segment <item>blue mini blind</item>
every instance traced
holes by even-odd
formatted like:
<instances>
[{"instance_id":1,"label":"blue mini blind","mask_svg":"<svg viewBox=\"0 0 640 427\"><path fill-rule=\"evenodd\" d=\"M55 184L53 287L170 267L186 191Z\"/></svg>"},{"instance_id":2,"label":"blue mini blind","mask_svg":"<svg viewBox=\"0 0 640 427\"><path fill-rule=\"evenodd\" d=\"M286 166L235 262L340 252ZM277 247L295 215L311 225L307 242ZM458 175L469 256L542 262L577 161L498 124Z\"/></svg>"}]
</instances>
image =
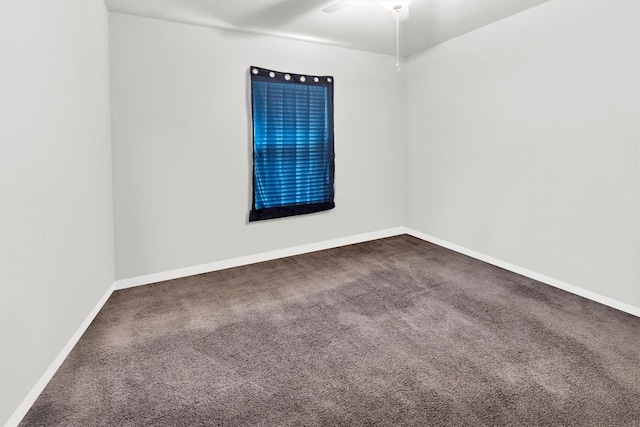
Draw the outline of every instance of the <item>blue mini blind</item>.
<instances>
[{"instance_id":1,"label":"blue mini blind","mask_svg":"<svg viewBox=\"0 0 640 427\"><path fill-rule=\"evenodd\" d=\"M249 221L255 221L322 211L335 207L334 196L333 78L329 76L313 76L279 72L251 66L253 141L253 203Z\"/></svg>"}]
</instances>

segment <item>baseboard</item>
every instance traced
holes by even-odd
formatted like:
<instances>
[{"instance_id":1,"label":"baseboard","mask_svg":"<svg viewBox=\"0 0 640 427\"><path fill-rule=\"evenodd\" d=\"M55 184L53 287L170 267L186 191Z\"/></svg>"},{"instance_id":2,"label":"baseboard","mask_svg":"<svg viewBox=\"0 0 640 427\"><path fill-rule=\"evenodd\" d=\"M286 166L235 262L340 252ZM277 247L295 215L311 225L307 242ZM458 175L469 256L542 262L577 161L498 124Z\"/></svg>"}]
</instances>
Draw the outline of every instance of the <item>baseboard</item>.
<instances>
[{"instance_id":1,"label":"baseboard","mask_svg":"<svg viewBox=\"0 0 640 427\"><path fill-rule=\"evenodd\" d=\"M291 256L363 242L397 235L406 234L410 235L507 270L605 305L636 316L640 318L640 308L619 301L562 281L527 269L444 240L406 227L402 226L393 228L293 247L199 265L120 280L114 281L114 290L118 290L138 286L230 268Z\"/></svg>"},{"instance_id":2,"label":"baseboard","mask_svg":"<svg viewBox=\"0 0 640 427\"><path fill-rule=\"evenodd\" d=\"M562 281L544 275L475 251L427 234L406 227L406 233L422 240L430 242L443 247L504 269L538 281L588 299L616 309L631 314L640 318L640 308L619 301Z\"/></svg>"},{"instance_id":3,"label":"baseboard","mask_svg":"<svg viewBox=\"0 0 640 427\"><path fill-rule=\"evenodd\" d=\"M77 330L50 365L18 407L4 425L4 427L13 427L18 425L57 371L104 305L111 295L114 289L114 285L112 284L84 320Z\"/></svg>"},{"instance_id":4,"label":"baseboard","mask_svg":"<svg viewBox=\"0 0 640 427\"><path fill-rule=\"evenodd\" d=\"M334 239L278 250L240 257L199 265L146 275L126 279L118 280L114 283L114 289L119 290L169 280L231 268L266 261L322 250L384 238L402 234L407 234L408 229L404 226L387 229L350 236L342 238Z\"/></svg>"}]
</instances>

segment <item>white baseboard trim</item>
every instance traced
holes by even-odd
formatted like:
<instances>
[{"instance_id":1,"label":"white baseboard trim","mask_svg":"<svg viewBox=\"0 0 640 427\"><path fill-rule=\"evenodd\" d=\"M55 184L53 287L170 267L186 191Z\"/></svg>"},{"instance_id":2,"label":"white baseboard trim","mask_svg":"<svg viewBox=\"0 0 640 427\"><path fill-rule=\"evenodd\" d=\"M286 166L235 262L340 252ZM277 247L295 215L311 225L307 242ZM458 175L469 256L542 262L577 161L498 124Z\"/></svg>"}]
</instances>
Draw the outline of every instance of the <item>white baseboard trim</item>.
<instances>
[{"instance_id":1,"label":"white baseboard trim","mask_svg":"<svg viewBox=\"0 0 640 427\"><path fill-rule=\"evenodd\" d=\"M507 270L608 306L633 315L640 317L640 308L619 301L562 281L475 251L447 241L407 227L402 226L393 228L298 246L204 264L120 280L114 281L114 290L118 290L180 278L230 268L332 248L403 234L410 235Z\"/></svg>"},{"instance_id":2,"label":"white baseboard trim","mask_svg":"<svg viewBox=\"0 0 640 427\"><path fill-rule=\"evenodd\" d=\"M111 295L115 286L111 284L105 293L87 316L73 335L24 399L5 424L4 427L13 427L18 425L57 371L104 305Z\"/></svg>"},{"instance_id":3,"label":"white baseboard trim","mask_svg":"<svg viewBox=\"0 0 640 427\"><path fill-rule=\"evenodd\" d=\"M114 289L118 290L175 279L200 274L266 261L332 248L403 234L407 234L408 230L405 226L387 229L334 239L298 246L251 255L245 256L199 265L119 280L114 283Z\"/></svg>"},{"instance_id":4,"label":"white baseboard trim","mask_svg":"<svg viewBox=\"0 0 640 427\"><path fill-rule=\"evenodd\" d=\"M405 233L420 239L471 257L546 284L602 304L636 316L640 318L640 308L619 301L562 281L544 275L518 266L455 244L433 236L408 228L407 227Z\"/></svg>"}]
</instances>

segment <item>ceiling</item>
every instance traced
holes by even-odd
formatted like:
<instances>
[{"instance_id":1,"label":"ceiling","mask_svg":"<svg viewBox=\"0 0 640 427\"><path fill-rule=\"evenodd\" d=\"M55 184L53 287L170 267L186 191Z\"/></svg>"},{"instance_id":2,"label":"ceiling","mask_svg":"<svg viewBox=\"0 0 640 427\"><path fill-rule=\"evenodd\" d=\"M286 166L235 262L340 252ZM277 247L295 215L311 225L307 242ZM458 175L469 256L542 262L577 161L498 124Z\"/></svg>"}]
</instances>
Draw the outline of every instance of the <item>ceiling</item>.
<instances>
[{"instance_id":1,"label":"ceiling","mask_svg":"<svg viewBox=\"0 0 640 427\"><path fill-rule=\"evenodd\" d=\"M322 9L335 4L338 0L104 0L109 11L236 31L284 37L388 54L395 54L395 16L377 1L357 0L345 1L346 6L332 13L324 13ZM401 23L400 51L402 56L407 56L540 4L549 0L413 0L409 8L410 18Z\"/></svg>"}]
</instances>

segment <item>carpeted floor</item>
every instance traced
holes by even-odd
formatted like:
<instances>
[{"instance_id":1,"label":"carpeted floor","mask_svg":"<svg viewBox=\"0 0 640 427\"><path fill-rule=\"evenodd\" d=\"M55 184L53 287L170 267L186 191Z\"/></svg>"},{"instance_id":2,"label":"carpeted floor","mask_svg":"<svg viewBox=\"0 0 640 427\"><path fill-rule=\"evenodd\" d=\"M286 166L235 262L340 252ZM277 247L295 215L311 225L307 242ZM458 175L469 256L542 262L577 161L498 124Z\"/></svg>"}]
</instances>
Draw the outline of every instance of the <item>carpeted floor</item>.
<instances>
[{"instance_id":1,"label":"carpeted floor","mask_svg":"<svg viewBox=\"0 0 640 427\"><path fill-rule=\"evenodd\" d=\"M406 235L155 284L115 292L21 423L25 426L289 426L370 426L450 426L513 425L640 426L640 319Z\"/></svg>"}]
</instances>

